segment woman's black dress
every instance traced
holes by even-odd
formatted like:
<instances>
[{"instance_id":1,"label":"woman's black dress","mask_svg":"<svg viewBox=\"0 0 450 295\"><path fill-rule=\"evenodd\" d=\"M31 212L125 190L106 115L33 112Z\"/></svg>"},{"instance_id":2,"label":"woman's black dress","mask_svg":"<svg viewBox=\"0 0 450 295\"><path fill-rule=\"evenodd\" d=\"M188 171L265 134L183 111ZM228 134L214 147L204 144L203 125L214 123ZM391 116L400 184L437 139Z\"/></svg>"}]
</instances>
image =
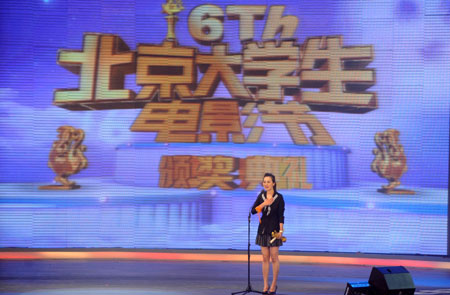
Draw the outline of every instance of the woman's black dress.
<instances>
[{"instance_id":1,"label":"woman's black dress","mask_svg":"<svg viewBox=\"0 0 450 295\"><path fill-rule=\"evenodd\" d=\"M278 247L283 244L281 239L275 239L273 243L269 243L273 239L271 233L274 231L280 231L279 223L284 223L284 217L285 203L282 195L275 191L273 198L274 198L273 203L269 206L265 206L262 211L262 214L258 228L258 232L256 238L256 244L265 247ZM265 201L266 197L266 192L263 190L258 196L252 208L252 214L257 214L256 207Z\"/></svg>"}]
</instances>

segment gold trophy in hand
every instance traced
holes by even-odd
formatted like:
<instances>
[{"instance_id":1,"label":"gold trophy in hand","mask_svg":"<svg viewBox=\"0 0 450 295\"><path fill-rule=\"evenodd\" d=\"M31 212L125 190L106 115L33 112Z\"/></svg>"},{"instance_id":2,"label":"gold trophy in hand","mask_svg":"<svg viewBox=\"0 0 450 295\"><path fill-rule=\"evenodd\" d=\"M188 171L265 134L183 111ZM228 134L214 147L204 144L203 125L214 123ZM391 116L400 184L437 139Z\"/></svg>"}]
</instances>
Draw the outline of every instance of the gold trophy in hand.
<instances>
[{"instance_id":1,"label":"gold trophy in hand","mask_svg":"<svg viewBox=\"0 0 450 295\"><path fill-rule=\"evenodd\" d=\"M272 243L277 239L276 236L278 233L278 231L273 231L271 234L272 238L273 239L269 242ZM282 236L281 238L282 242L286 242L287 238L286 240L286 237Z\"/></svg>"}]
</instances>

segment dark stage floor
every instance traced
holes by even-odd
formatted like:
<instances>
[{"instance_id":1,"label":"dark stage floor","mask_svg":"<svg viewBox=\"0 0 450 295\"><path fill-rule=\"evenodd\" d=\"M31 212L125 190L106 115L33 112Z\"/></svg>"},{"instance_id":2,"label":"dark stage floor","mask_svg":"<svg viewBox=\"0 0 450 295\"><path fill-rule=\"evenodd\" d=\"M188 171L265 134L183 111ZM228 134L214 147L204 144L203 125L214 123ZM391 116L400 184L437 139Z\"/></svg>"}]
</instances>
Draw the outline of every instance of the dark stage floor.
<instances>
[{"instance_id":1,"label":"dark stage floor","mask_svg":"<svg viewBox=\"0 0 450 295\"><path fill-rule=\"evenodd\" d=\"M182 294L228 294L246 289L247 283L247 263L241 262L226 262L152 261L121 260L2 260L0 266L0 294L44 294L48 295L59 294L79 295L98 294L127 294L131 295L144 294L167 294L171 295ZM372 267L368 266L313 264L299 264L283 263L281 267L278 294L344 294L346 282L356 282L368 280ZM446 269L412 268L407 268L415 283L417 290L415 294L450 294L450 270ZM259 290L262 288L262 280L260 263L251 263L251 277L252 287Z\"/></svg>"}]
</instances>

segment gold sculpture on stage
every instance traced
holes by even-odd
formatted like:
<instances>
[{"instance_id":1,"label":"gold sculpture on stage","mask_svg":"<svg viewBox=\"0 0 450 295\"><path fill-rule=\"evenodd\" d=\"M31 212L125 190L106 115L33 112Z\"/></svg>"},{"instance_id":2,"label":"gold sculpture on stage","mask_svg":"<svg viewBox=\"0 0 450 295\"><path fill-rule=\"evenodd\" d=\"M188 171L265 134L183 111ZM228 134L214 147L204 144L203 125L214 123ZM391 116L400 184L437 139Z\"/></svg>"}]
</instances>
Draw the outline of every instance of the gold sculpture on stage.
<instances>
[{"instance_id":1,"label":"gold sculpture on stage","mask_svg":"<svg viewBox=\"0 0 450 295\"><path fill-rule=\"evenodd\" d=\"M77 129L71 126L62 126L57 129L58 133L58 140L54 141L49 156L48 166L56 173L55 181L61 183L61 185L50 185L40 186L39 189L60 190L67 190L80 188L81 187L74 182L68 180L68 177L79 172L88 166L88 162L83 153L86 151L86 146L82 145L85 135L84 131L81 129Z\"/></svg>"},{"instance_id":2,"label":"gold sculpture on stage","mask_svg":"<svg viewBox=\"0 0 450 295\"><path fill-rule=\"evenodd\" d=\"M407 170L406 158L403 147L399 142L399 138L400 132L395 129L388 129L383 132L377 132L375 136L375 142L377 146L373 151L375 158L371 165L371 170L389 181L389 184L382 187L377 191L388 194L415 194L415 191L400 189L396 189L400 184L400 178Z\"/></svg>"},{"instance_id":3,"label":"gold sculpture on stage","mask_svg":"<svg viewBox=\"0 0 450 295\"><path fill-rule=\"evenodd\" d=\"M168 0L165 2L167 3L162 5L163 9L163 13L169 14L166 17L168 24L168 29L166 37L166 40L170 41L174 41L176 40L175 31L175 23L177 22L178 18L176 14L177 14L183 10L184 10L184 8L181 0Z\"/></svg>"}]
</instances>

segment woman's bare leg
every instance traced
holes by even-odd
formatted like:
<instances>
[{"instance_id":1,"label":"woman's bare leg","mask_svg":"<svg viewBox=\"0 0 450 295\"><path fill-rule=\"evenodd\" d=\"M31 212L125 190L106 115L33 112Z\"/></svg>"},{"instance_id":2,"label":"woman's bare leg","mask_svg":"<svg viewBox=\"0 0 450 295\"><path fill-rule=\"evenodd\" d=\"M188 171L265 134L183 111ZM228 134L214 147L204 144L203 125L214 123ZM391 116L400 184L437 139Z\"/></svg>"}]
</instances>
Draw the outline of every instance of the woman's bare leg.
<instances>
[{"instance_id":1,"label":"woman's bare leg","mask_svg":"<svg viewBox=\"0 0 450 295\"><path fill-rule=\"evenodd\" d=\"M265 291L269 289L268 278L269 274L270 262L270 252L268 247L261 247L261 251L263 259L262 264L262 268L264 284L264 288L263 290Z\"/></svg>"},{"instance_id":2,"label":"woman's bare leg","mask_svg":"<svg viewBox=\"0 0 450 295\"><path fill-rule=\"evenodd\" d=\"M280 266L278 254L279 254L279 247L270 247L270 256L272 263L273 278L272 283L270 289L271 292L274 292L276 290L277 282L279 271Z\"/></svg>"}]
</instances>

